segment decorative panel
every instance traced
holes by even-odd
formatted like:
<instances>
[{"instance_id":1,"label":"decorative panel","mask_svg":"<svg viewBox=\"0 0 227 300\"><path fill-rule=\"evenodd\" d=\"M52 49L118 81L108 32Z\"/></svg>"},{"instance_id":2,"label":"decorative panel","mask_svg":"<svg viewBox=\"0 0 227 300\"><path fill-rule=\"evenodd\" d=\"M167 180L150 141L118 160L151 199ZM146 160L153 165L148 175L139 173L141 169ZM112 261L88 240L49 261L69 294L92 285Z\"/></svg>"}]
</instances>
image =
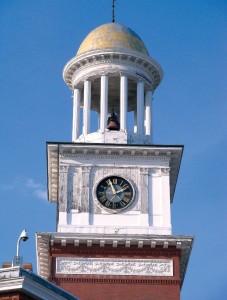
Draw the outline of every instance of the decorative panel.
<instances>
[{"instance_id":1,"label":"decorative panel","mask_svg":"<svg viewBox=\"0 0 227 300\"><path fill-rule=\"evenodd\" d=\"M121 275L128 276L126 275L153 276L173 276L173 260L169 259L114 259L102 258L104 259L96 258L79 258L61 257L57 257L56 262L56 274L71 274L110 275Z\"/></svg>"}]
</instances>

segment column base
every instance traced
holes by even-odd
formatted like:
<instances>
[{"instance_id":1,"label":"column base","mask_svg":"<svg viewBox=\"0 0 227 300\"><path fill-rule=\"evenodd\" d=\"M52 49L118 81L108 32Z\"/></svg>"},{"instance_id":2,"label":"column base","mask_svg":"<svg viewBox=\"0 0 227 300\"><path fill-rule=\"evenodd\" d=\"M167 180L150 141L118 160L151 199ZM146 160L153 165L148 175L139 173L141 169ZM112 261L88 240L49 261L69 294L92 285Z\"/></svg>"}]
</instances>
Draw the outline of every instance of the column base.
<instances>
[{"instance_id":1,"label":"column base","mask_svg":"<svg viewBox=\"0 0 227 300\"><path fill-rule=\"evenodd\" d=\"M149 136L141 136L137 134L133 133L130 133L124 130L117 131L105 129L105 131L103 132L99 131L88 134L83 134L74 142L77 143L85 142L88 143L100 143L113 144L111 143L118 144L152 144L151 139Z\"/></svg>"}]
</instances>

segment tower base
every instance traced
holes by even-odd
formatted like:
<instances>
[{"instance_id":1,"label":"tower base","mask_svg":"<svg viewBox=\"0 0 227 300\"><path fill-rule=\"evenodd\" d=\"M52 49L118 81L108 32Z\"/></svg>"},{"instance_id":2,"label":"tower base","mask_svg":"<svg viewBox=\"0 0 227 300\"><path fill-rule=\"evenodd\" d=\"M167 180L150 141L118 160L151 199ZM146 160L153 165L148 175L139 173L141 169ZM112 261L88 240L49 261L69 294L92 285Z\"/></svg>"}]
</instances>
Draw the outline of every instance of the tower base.
<instances>
[{"instance_id":1,"label":"tower base","mask_svg":"<svg viewBox=\"0 0 227 300\"><path fill-rule=\"evenodd\" d=\"M38 271L40 275L60 287L77 296L82 300L93 299L106 299L110 300L119 299L155 299L176 300L180 299L180 291L184 278L193 242L193 238L188 236L174 236L136 235L106 234L106 235L59 233L37 233Z\"/></svg>"}]
</instances>

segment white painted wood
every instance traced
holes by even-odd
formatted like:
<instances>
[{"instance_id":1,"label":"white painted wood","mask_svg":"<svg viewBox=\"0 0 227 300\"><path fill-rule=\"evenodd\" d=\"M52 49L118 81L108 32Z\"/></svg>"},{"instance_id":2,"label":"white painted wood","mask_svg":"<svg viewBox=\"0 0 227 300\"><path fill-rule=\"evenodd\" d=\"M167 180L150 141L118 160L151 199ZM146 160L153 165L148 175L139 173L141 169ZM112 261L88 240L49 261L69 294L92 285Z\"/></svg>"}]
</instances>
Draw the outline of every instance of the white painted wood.
<instances>
[{"instance_id":1,"label":"white painted wood","mask_svg":"<svg viewBox=\"0 0 227 300\"><path fill-rule=\"evenodd\" d=\"M171 227L171 216L170 197L170 184L169 179L170 181L169 174L169 168L165 169L163 169L162 176L162 195L163 217L163 222L162 226L165 227Z\"/></svg>"},{"instance_id":2,"label":"white painted wood","mask_svg":"<svg viewBox=\"0 0 227 300\"><path fill-rule=\"evenodd\" d=\"M134 134L137 134L137 110L135 107L134 112Z\"/></svg>"},{"instance_id":3,"label":"white painted wood","mask_svg":"<svg viewBox=\"0 0 227 300\"><path fill-rule=\"evenodd\" d=\"M160 169L155 169L150 171L151 177L151 193L152 213L152 224L150 224L154 227L161 227L163 223L163 215L162 190L162 180L161 173Z\"/></svg>"},{"instance_id":4,"label":"white painted wood","mask_svg":"<svg viewBox=\"0 0 227 300\"><path fill-rule=\"evenodd\" d=\"M79 127L80 125L80 109L81 93L79 89L75 89L74 91L73 100L73 116L72 133L72 141L75 142L79 136L80 132L79 133L80 129Z\"/></svg>"},{"instance_id":5,"label":"white painted wood","mask_svg":"<svg viewBox=\"0 0 227 300\"><path fill-rule=\"evenodd\" d=\"M84 83L84 101L83 118L83 134L85 134L85 135L90 133L90 115L91 97L91 81L87 80Z\"/></svg>"},{"instance_id":6,"label":"white painted wood","mask_svg":"<svg viewBox=\"0 0 227 300\"><path fill-rule=\"evenodd\" d=\"M146 92L145 103L145 134L150 137L151 140L152 134L152 102L152 91L147 90L149 91Z\"/></svg>"},{"instance_id":7,"label":"white painted wood","mask_svg":"<svg viewBox=\"0 0 227 300\"><path fill-rule=\"evenodd\" d=\"M67 223L67 212L59 212L58 215L58 226L67 225L68 221Z\"/></svg>"},{"instance_id":8,"label":"white painted wood","mask_svg":"<svg viewBox=\"0 0 227 300\"><path fill-rule=\"evenodd\" d=\"M104 132L107 126L107 122L108 106L108 78L106 75L102 75L104 76L101 76L101 87L100 104L100 129L101 133Z\"/></svg>"},{"instance_id":9,"label":"white painted wood","mask_svg":"<svg viewBox=\"0 0 227 300\"><path fill-rule=\"evenodd\" d=\"M143 136L144 136L144 82L140 81L137 84L137 125L138 135Z\"/></svg>"},{"instance_id":10,"label":"white painted wood","mask_svg":"<svg viewBox=\"0 0 227 300\"><path fill-rule=\"evenodd\" d=\"M127 130L127 116L128 98L128 80L127 76L121 76L120 83L120 130L124 131Z\"/></svg>"}]
</instances>

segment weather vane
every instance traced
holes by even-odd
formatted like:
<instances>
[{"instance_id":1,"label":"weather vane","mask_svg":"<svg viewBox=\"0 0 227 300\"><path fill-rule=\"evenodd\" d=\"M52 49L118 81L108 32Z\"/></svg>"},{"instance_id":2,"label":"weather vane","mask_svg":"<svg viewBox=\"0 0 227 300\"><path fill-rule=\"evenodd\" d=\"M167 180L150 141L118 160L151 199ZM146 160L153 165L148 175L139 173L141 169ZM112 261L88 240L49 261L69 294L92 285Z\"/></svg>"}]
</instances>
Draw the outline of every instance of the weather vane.
<instances>
[{"instance_id":1,"label":"weather vane","mask_svg":"<svg viewBox=\"0 0 227 300\"><path fill-rule=\"evenodd\" d=\"M115 20L115 0L112 0L112 21L114 24Z\"/></svg>"}]
</instances>

